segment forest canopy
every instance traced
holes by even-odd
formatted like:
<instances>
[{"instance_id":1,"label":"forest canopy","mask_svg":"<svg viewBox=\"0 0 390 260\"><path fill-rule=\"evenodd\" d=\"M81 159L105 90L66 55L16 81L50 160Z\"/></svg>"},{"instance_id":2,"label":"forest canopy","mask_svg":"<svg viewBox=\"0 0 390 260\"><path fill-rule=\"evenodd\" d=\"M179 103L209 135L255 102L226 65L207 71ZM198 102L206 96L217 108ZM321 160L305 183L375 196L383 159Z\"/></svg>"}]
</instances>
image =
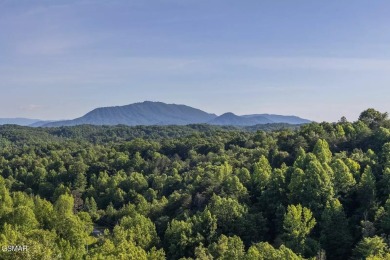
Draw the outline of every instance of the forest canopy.
<instances>
[{"instance_id":1,"label":"forest canopy","mask_svg":"<svg viewBox=\"0 0 390 260\"><path fill-rule=\"evenodd\" d=\"M0 259L249 259L390 259L389 239L390 227L390 124L387 113L369 109L362 112L357 122L349 122L345 117L336 123L312 123L300 126L272 125L247 128L223 127L203 125L175 126L83 126L52 128L33 128L8 125L0 127L0 223ZM12 245L27 246L28 250L14 251L3 250Z\"/></svg>"}]
</instances>

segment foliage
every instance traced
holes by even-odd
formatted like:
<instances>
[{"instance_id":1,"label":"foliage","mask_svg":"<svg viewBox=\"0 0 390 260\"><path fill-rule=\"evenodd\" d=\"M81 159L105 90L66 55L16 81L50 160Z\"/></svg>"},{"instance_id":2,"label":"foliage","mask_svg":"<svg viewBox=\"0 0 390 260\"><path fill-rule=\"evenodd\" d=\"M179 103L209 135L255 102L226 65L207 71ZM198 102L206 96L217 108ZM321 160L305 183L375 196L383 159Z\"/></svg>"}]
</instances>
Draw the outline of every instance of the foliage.
<instances>
[{"instance_id":1,"label":"foliage","mask_svg":"<svg viewBox=\"0 0 390 260\"><path fill-rule=\"evenodd\" d=\"M300 126L259 126L247 128L223 127L203 125L175 126L85 126L53 128L34 128L14 126L0 126L0 246L25 245L29 250L14 252L0 251L0 259L241 259L325 259L389 259L388 236L390 228L390 124L386 114L370 109L363 112L357 122L348 122L345 118L336 123L313 123Z\"/></svg>"}]
</instances>

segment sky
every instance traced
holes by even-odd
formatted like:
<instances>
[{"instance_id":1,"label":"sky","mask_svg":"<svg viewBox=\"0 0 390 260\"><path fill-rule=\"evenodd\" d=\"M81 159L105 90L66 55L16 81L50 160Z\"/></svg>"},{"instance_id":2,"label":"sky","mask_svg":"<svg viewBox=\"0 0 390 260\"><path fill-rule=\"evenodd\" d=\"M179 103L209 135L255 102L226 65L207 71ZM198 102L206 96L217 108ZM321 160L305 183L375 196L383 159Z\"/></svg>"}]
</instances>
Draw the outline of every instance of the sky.
<instances>
[{"instance_id":1,"label":"sky","mask_svg":"<svg viewBox=\"0 0 390 260\"><path fill-rule=\"evenodd\" d=\"M262 0L112 0L108 1L98 0L55 0L0 0L0 118L23 117L49 120L77 118L97 107L124 105L147 100L189 105L211 113L221 114L227 112L242 114L268 113L299 116L317 121L336 121L345 115L350 121L356 120L362 110L372 107L383 112L390 111L390 1L384 0L369 1L363 0L327 1L297 0L288 1Z\"/></svg>"}]
</instances>

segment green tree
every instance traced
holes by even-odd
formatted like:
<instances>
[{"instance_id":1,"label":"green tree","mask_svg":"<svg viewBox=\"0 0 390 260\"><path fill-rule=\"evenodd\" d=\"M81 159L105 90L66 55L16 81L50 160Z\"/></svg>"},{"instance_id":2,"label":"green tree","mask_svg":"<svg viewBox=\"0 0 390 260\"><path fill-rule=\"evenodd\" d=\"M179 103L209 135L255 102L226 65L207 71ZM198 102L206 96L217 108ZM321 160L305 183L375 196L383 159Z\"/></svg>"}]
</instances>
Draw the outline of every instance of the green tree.
<instances>
[{"instance_id":1,"label":"green tree","mask_svg":"<svg viewBox=\"0 0 390 260\"><path fill-rule=\"evenodd\" d=\"M209 246L209 251L211 254L215 259L228 260L241 260L244 258L245 254L245 250L244 245L240 238L238 236L228 237L224 236L226 235L222 235L218 240L218 241L214 243Z\"/></svg>"},{"instance_id":2,"label":"green tree","mask_svg":"<svg viewBox=\"0 0 390 260\"><path fill-rule=\"evenodd\" d=\"M325 140L319 139L314 147L313 152L321 163L328 163L331 161L332 157L332 153L329 148L329 145Z\"/></svg>"},{"instance_id":3,"label":"green tree","mask_svg":"<svg viewBox=\"0 0 390 260\"><path fill-rule=\"evenodd\" d=\"M85 190L87 183L87 179L84 173L77 173L76 176L74 183L74 187L77 191L81 191L81 192L85 191Z\"/></svg>"},{"instance_id":4,"label":"green tree","mask_svg":"<svg viewBox=\"0 0 390 260\"><path fill-rule=\"evenodd\" d=\"M363 122L368 126L371 128L377 128L383 124L387 119L388 115L387 113L382 113L372 108L369 108L361 113L359 117L359 120Z\"/></svg>"},{"instance_id":5,"label":"green tree","mask_svg":"<svg viewBox=\"0 0 390 260\"><path fill-rule=\"evenodd\" d=\"M370 166L367 166L364 171L361 177L360 181L358 185L358 201L360 202L361 206L361 210L364 212L369 212L374 206L376 202L376 180L374 175L373 174Z\"/></svg>"},{"instance_id":6,"label":"green tree","mask_svg":"<svg viewBox=\"0 0 390 260\"><path fill-rule=\"evenodd\" d=\"M354 250L354 254L357 260L358 259L366 259L369 257L378 257L384 260L384 256L388 253L389 253L389 249L383 238L376 236L373 237L367 237L360 241L357 245Z\"/></svg>"},{"instance_id":7,"label":"green tree","mask_svg":"<svg viewBox=\"0 0 390 260\"><path fill-rule=\"evenodd\" d=\"M379 225L384 234L389 234L390 232L390 195L384 206L380 208L381 213L378 220L379 221Z\"/></svg>"},{"instance_id":8,"label":"green tree","mask_svg":"<svg viewBox=\"0 0 390 260\"><path fill-rule=\"evenodd\" d=\"M360 168L361 168L359 163L350 158L346 158L344 161L344 162L347 166L352 174L356 181L360 180Z\"/></svg>"},{"instance_id":9,"label":"green tree","mask_svg":"<svg viewBox=\"0 0 390 260\"><path fill-rule=\"evenodd\" d=\"M288 168L287 166L283 165L281 169L274 169L271 176L268 188L265 190L260 199L263 208L263 212L267 213L267 216L271 216L276 213L277 208L281 204L287 204L287 194L288 190L287 186L286 175Z\"/></svg>"},{"instance_id":10,"label":"green tree","mask_svg":"<svg viewBox=\"0 0 390 260\"><path fill-rule=\"evenodd\" d=\"M254 186L259 192L263 191L268 184L271 175L272 169L267 158L265 156L261 156L258 162L255 163L253 167L252 181L254 185Z\"/></svg>"},{"instance_id":11,"label":"green tree","mask_svg":"<svg viewBox=\"0 0 390 260\"><path fill-rule=\"evenodd\" d=\"M320 225L321 230L321 234L320 239L321 245L326 251L327 258L338 260L347 259L350 254L350 250L352 245L352 237L349 228L348 221L341 204L337 199L335 199L328 202L322 214Z\"/></svg>"},{"instance_id":12,"label":"green tree","mask_svg":"<svg viewBox=\"0 0 390 260\"><path fill-rule=\"evenodd\" d=\"M235 234L238 230L238 225L242 220L244 216L247 212L247 207L240 204L237 200L230 198L222 198L217 195L213 195L210 201L209 208L212 215L216 216L218 225L218 229L220 229L223 234L227 234L231 235Z\"/></svg>"},{"instance_id":13,"label":"green tree","mask_svg":"<svg viewBox=\"0 0 390 260\"><path fill-rule=\"evenodd\" d=\"M41 228L48 230L52 230L54 223L55 225L55 217L53 205L48 201L40 198L37 195L34 199L34 206L33 211L34 209L34 214L39 223Z\"/></svg>"},{"instance_id":14,"label":"green tree","mask_svg":"<svg viewBox=\"0 0 390 260\"><path fill-rule=\"evenodd\" d=\"M326 204L333 196L333 189L330 175L324 168L323 166L312 153L305 156L304 169L295 168L291 176L291 180L288 187L289 191L289 197L292 203L299 203L314 210L316 212L323 208Z\"/></svg>"},{"instance_id":15,"label":"green tree","mask_svg":"<svg viewBox=\"0 0 390 260\"><path fill-rule=\"evenodd\" d=\"M126 216L122 218L119 224L114 229L114 238L117 240L121 240L132 241L136 245L146 250L148 250L153 247L158 245L159 241L154 223L149 219L139 214L134 214L136 215L130 217Z\"/></svg>"},{"instance_id":16,"label":"green tree","mask_svg":"<svg viewBox=\"0 0 390 260\"><path fill-rule=\"evenodd\" d=\"M352 187L356 184L356 182L354 178L347 165L340 159L336 159L332 166L334 174L334 179L333 184L334 182L334 190L336 194L344 194L349 192Z\"/></svg>"},{"instance_id":17,"label":"green tree","mask_svg":"<svg viewBox=\"0 0 390 260\"><path fill-rule=\"evenodd\" d=\"M382 146L381 159L381 164L382 164L384 168L389 167L390 167L390 143L386 143Z\"/></svg>"},{"instance_id":18,"label":"green tree","mask_svg":"<svg viewBox=\"0 0 390 260\"><path fill-rule=\"evenodd\" d=\"M130 174L129 181L131 189L135 191L140 193L144 191L148 188L148 183L144 176L140 173L134 172Z\"/></svg>"},{"instance_id":19,"label":"green tree","mask_svg":"<svg viewBox=\"0 0 390 260\"><path fill-rule=\"evenodd\" d=\"M85 253L85 245L87 245L89 240L89 236L93 230L93 226L91 218L88 214L84 212L80 212L78 215L74 215L73 211L74 201L73 197L67 194L64 194L59 197L54 206L55 216L54 223L53 225L58 235L62 240L61 244L62 250L69 250L68 255L72 258L78 258Z\"/></svg>"},{"instance_id":20,"label":"green tree","mask_svg":"<svg viewBox=\"0 0 390 260\"><path fill-rule=\"evenodd\" d=\"M55 203L54 208L58 215L62 216L66 216L73 215L74 201L73 197L67 194L64 194L59 197Z\"/></svg>"},{"instance_id":21,"label":"green tree","mask_svg":"<svg viewBox=\"0 0 390 260\"><path fill-rule=\"evenodd\" d=\"M273 246L266 242L262 242L253 245L249 248L245 259L250 260L256 259L259 260L279 260L283 259L296 260L302 260L304 259L300 256L296 255L292 250L288 248L283 245L278 249L275 249Z\"/></svg>"},{"instance_id":22,"label":"green tree","mask_svg":"<svg viewBox=\"0 0 390 260\"><path fill-rule=\"evenodd\" d=\"M196 247L201 243L203 238L198 234L194 234L193 230L193 226L192 222L188 221L180 221L175 219L170 223L169 223L166 231L164 239L166 244L165 248L167 248L167 254L170 259L177 259L184 256L188 257L192 256Z\"/></svg>"},{"instance_id":23,"label":"green tree","mask_svg":"<svg viewBox=\"0 0 390 260\"><path fill-rule=\"evenodd\" d=\"M295 252L302 254L304 253L306 244L306 240L311 231L316 224L316 220L314 218L310 209L303 207L300 205L289 205L287 209L287 213L285 214L284 219L283 226L285 231L284 236L284 240L287 246Z\"/></svg>"},{"instance_id":24,"label":"green tree","mask_svg":"<svg viewBox=\"0 0 390 260\"><path fill-rule=\"evenodd\" d=\"M191 220L193 224L193 231L199 234L203 237L204 244L207 245L211 243L215 238L217 229L217 218L211 214L207 207L203 212L200 212L194 215L191 219Z\"/></svg>"},{"instance_id":25,"label":"green tree","mask_svg":"<svg viewBox=\"0 0 390 260\"><path fill-rule=\"evenodd\" d=\"M13 211L8 215L9 223L10 224L12 224L18 230L24 233L32 230L37 228L39 224L32 209L28 207L24 206L20 206L13 209Z\"/></svg>"},{"instance_id":26,"label":"green tree","mask_svg":"<svg viewBox=\"0 0 390 260\"><path fill-rule=\"evenodd\" d=\"M202 243L195 249L195 259L200 260L213 260L214 258L210 253L208 249L204 247Z\"/></svg>"},{"instance_id":27,"label":"green tree","mask_svg":"<svg viewBox=\"0 0 390 260\"><path fill-rule=\"evenodd\" d=\"M27 250L23 251L9 252L2 250L0 250L0 259L9 260L33 260L37 259L48 260L54 259L62 255L62 253L56 242L57 237L55 231L37 230L33 230L25 234L22 233L9 224L5 224L0 235L0 246L16 245L20 245L27 246Z\"/></svg>"},{"instance_id":28,"label":"green tree","mask_svg":"<svg viewBox=\"0 0 390 260\"><path fill-rule=\"evenodd\" d=\"M146 252L142 248L137 246L130 241L120 241L117 245L110 240L108 239L103 242L103 244L98 247L91 249L89 254L85 258L89 260L100 259L106 259L113 260L118 259L141 260L149 260Z\"/></svg>"},{"instance_id":29,"label":"green tree","mask_svg":"<svg viewBox=\"0 0 390 260\"><path fill-rule=\"evenodd\" d=\"M12 209L12 205L13 203L11 197L7 188L5 185L5 181L3 177L1 175L0 177L0 222L1 224L3 220L2 220Z\"/></svg>"},{"instance_id":30,"label":"green tree","mask_svg":"<svg viewBox=\"0 0 390 260\"><path fill-rule=\"evenodd\" d=\"M84 206L86 211L90 214L91 218L96 221L99 217L98 211L97 204L93 197L88 198L88 196L85 201L85 202Z\"/></svg>"}]
</instances>

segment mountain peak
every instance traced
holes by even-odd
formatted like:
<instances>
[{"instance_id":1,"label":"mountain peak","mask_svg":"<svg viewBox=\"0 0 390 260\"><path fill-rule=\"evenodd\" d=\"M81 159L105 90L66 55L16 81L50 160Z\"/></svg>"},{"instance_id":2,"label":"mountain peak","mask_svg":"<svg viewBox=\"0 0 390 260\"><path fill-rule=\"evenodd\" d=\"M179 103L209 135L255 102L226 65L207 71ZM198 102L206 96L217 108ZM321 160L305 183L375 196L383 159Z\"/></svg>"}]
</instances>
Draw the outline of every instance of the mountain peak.
<instances>
[{"instance_id":1,"label":"mountain peak","mask_svg":"<svg viewBox=\"0 0 390 260\"><path fill-rule=\"evenodd\" d=\"M201 110L184 105L168 104L161 102L146 101L122 106L118 106L97 108L93 110L81 117L73 120L54 122L44 126L68 126L84 124L101 125L116 125L120 124L129 125L185 125L190 124L205 123L215 118L216 115L207 113Z\"/></svg>"},{"instance_id":2,"label":"mountain peak","mask_svg":"<svg viewBox=\"0 0 390 260\"><path fill-rule=\"evenodd\" d=\"M239 117L237 115L231 112L227 112L225 113L220 116L221 117Z\"/></svg>"}]
</instances>

